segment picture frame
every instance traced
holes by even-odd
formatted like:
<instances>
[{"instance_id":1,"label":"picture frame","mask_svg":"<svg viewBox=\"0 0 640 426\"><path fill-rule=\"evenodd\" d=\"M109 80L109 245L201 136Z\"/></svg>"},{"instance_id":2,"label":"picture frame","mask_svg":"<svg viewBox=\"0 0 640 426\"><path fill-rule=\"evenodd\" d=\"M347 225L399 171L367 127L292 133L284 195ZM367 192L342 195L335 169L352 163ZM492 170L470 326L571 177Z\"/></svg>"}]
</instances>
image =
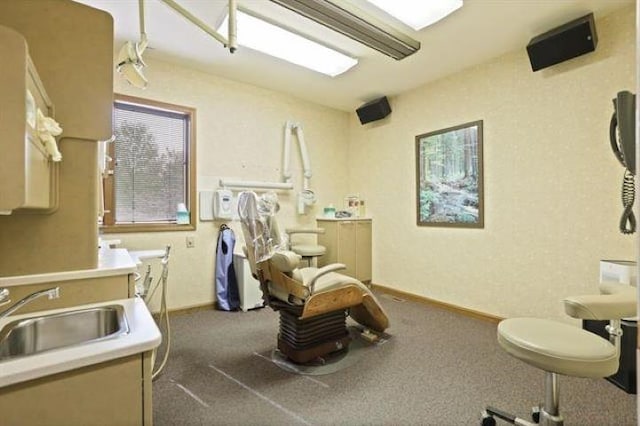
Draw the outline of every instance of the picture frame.
<instances>
[{"instance_id":1,"label":"picture frame","mask_svg":"<svg viewBox=\"0 0 640 426\"><path fill-rule=\"evenodd\" d=\"M483 171L483 121L479 120L415 136L416 168L416 209L417 226L457 227L466 228L484 228Z\"/></svg>"}]
</instances>

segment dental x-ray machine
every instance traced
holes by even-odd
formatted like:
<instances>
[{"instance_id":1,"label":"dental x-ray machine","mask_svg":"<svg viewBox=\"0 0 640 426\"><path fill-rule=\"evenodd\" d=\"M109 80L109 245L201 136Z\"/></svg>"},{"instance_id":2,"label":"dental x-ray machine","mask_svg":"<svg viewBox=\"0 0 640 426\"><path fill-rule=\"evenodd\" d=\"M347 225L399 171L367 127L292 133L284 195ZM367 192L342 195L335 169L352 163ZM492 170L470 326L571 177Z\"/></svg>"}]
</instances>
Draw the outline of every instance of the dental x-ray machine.
<instances>
[{"instance_id":1,"label":"dental x-ray machine","mask_svg":"<svg viewBox=\"0 0 640 426\"><path fill-rule=\"evenodd\" d=\"M297 214L306 214L306 208L316 203L317 199L315 193L310 188L310 179L312 175L311 167L308 153L304 137L302 125L298 123L287 121L284 128L284 146L282 170L284 183L291 183L292 176L290 167L291 136L294 132L298 141L303 168L304 181L302 191L297 194Z\"/></svg>"}]
</instances>

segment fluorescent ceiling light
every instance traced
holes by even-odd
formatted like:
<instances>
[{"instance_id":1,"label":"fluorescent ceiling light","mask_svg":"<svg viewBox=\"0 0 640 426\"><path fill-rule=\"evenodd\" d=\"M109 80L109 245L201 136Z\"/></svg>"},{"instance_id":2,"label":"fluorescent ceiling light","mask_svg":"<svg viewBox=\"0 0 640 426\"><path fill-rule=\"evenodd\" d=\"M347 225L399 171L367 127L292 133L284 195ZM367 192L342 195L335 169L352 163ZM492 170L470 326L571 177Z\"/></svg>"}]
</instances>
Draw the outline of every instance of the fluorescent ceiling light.
<instances>
[{"instance_id":1,"label":"fluorescent ceiling light","mask_svg":"<svg viewBox=\"0 0 640 426\"><path fill-rule=\"evenodd\" d=\"M348 37L395 59L400 60L420 50L420 43L373 16L354 6L351 0L271 0L272 2L280 5ZM420 4L423 0L414 0Z\"/></svg>"},{"instance_id":2,"label":"fluorescent ceiling light","mask_svg":"<svg viewBox=\"0 0 640 426\"><path fill-rule=\"evenodd\" d=\"M405 0L366 0L397 19L411 27L417 31L435 23L455 11L463 5L463 0L431 0L427 1Z\"/></svg>"},{"instance_id":3,"label":"fluorescent ceiling light","mask_svg":"<svg viewBox=\"0 0 640 426\"><path fill-rule=\"evenodd\" d=\"M238 44L313 70L333 77L345 72L357 64L358 60L326 47L322 45L267 22L237 10ZM227 24L227 16L219 28L224 28Z\"/></svg>"}]
</instances>

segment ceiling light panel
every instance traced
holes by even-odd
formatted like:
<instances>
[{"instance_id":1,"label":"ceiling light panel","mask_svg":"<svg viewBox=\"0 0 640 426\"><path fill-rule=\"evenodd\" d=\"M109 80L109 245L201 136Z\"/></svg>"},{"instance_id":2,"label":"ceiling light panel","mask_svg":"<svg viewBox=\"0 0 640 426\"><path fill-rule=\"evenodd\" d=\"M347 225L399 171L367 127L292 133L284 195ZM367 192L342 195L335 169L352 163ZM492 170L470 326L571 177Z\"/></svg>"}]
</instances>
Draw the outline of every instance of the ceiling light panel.
<instances>
[{"instance_id":1,"label":"ceiling light panel","mask_svg":"<svg viewBox=\"0 0 640 426\"><path fill-rule=\"evenodd\" d=\"M277 26L243 12L237 10L237 36L239 45L258 51L333 77L345 72L357 64L358 60L353 58ZM219 27L217 31L224 31L228 24L228 16Z\"/></svg>"},{"instance_id":2,"label":"ceiling light panel","mask_svg":"<svg viewBox=\"0 0 640 426\"><path fill-rule=\"evenodd\" d=\"M463 0L431 0L427 1L405 0L366 0L417 31L435 23L452 13L463 5Z\"/></svg>"}]
</instances>

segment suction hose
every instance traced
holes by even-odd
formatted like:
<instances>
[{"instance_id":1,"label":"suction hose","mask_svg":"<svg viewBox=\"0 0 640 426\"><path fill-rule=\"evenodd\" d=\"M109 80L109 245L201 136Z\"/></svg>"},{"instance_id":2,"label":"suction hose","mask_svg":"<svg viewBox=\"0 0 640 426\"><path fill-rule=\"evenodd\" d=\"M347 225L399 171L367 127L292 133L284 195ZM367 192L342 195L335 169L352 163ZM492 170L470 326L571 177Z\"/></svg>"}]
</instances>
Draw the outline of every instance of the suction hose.
<instances>
[{"instance_id":1,"label":"suction hose","mask_svg":"<svg viewBox=\"0 0 640 426\"><path fill-rule=\"evenodd\" d=\"M152 372L152 380L155 380L164 368L167 362L171 345L171 337L169 316L167 306L167 282L169 266L169 257L171 246L167 244L165 251L165 255L161 261L162 267L161 275L154 287L145 297L145 301L148 305L161 283L161 303L158 321L158 326L161 327L163 320L166 332L166 345L162 360L159 366L155 368L157 353L159 349L155 349L152 354L152 365L154 369Z\"/></svg>"}]
</instances>

